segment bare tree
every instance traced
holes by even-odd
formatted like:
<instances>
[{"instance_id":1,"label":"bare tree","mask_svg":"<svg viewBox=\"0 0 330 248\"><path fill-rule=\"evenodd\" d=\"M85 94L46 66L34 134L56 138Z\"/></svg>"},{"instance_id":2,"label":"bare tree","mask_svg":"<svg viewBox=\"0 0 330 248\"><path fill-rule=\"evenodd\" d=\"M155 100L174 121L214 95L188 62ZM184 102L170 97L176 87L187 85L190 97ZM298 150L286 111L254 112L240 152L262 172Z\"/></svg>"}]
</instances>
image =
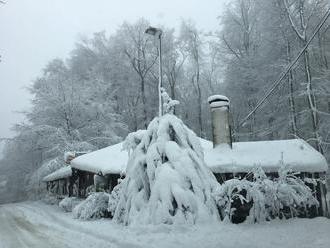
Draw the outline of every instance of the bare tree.
<instances>
[{"instance_id":1,"label":"bare tree","mask_svg":"<svg viewBox=\"0 0 330 248\"><path fill-rule=\"evenodd\" d=\"M146 81L147 77L156 62L158 57L154 43L149 36L145 35L144 31L149 25L148 21L142 19L133 25L126 23L124 23L118 33L120 37L123 47L123 51L129 60L132 67L137 74L140 80L140 89L142 106L143 114L143 125L146 129L148 122L147 110Z\"/></svg>"},{"instance_id":2,"label":"bare tree","mask_svg":"<svg viewBox=\"0 0 330 248\"><path fill-rule=\"evenodd\" d=\"M315 5L310 12L308 17L306 11L306 0L295 0L290 3L287 0L283 0L284 8L293 31L301 42L302 46L306 46L308 39L308 35L307 33L309 25L309 21L311 17L315 12L320 1L315 1ZM304 54L304 66L306 81L306 87L305 91L307 98L308 103L311 116L313 135L313 140L318 151L322 152L321 139L318 128L319 124L319 119L315 96L313 89L309 51L307 48Z\"/></svg>"},{"instance_id":3,"label":"bare tree","mask_svg":"<svg viewBox=\"0 0 330 248\"><path fill-rule=\"evenodd\" d=\"M192 69L193 73L191 74L190 79L192 85L197 95L198 110L199 136L203 138L202 103L202 94L201 77L202 55L203 57L202 45L203 45L200 33L192 22L187 21L183 21L181 27L181 39L185 45L185 49L191 62Z\"/></svg>"},{"instance_id":4,"label":"bare tree","mask_svg":"<svg viewBox=\"0 0 330 248\"><path fill-rule=\"evenodd\" d=\"M164 74L167 80L170 90L170 94L172 99L177 99L176 92L177 81L180 74L183 70L184 62L186 61L187 55L182 45L182 42L174 37L174 30L166 30L163 37L164 41L163 51L164 55L163 58L163 62Z\"/></svg>"}]
</instances>

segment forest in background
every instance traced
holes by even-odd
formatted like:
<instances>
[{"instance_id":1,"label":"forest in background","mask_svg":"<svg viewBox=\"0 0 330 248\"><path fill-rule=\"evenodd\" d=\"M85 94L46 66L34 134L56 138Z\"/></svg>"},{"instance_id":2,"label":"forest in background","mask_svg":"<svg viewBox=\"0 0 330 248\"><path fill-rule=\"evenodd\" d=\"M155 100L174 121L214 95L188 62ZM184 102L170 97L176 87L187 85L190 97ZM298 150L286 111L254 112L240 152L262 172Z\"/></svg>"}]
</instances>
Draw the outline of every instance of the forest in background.
<instances>
[{"instance_id":1,"label":"forest in background","mask_svg":"<svg viewBox=\"0 0 330 248\"><path fill-rule=\"evenodd\" d=\"M326 0L235 0L230 3L219 19L219 27L217 31L198 30L192 21L184 20L178 30L166 27L161 27L163 31L163 78L164 86L172 98L180 101L180 105L176 108L176 115L200 137L211 139L211 130L209 108L206 97L213 94L222 94L228 96L231 102L233 136L235 141L302 138L326 155L330 162L330 36L328 20L296 65L288 74L283 83L257 112L242 126L238 124L252 110L277 77L296 56L307 42L329 5ZM157 87L158 81L158 55L157 40L143 32L152 24L145 19L141 19L134 23L123 23L112 35L101 32L95 33L93 37L84 37L79 40L68 58L51 60L45 67L40 75L28 89L33 96L32 109L24 114L28 122L15 125L16 136L6 142L5 153L1 163L0 174L7 183L0 189L0 193L6 195L8 201L40 196L44 189L41 179L51 172L63 166L63 153L68 150L91 151L119 142L130 132L146 128L148 124L158 113Z\"/></svg>"}]
</instances>

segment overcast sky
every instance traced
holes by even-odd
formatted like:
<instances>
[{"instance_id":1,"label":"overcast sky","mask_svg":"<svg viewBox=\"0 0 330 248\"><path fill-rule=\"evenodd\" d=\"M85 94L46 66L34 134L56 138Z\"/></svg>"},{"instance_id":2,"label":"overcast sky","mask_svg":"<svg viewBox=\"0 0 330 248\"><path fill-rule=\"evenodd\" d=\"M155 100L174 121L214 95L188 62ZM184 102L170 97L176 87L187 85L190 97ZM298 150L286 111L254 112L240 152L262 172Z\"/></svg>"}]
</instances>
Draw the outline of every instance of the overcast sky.
<instances>
[{"instance_id":1,"label":"overcast sky","mask_svg":"<svg viewBox=\"0 0 330 248\"><path fill-rule=\"evenodd\" d=\"M23 121L22 115L15 112L28 110L31 97L26 89L37 76L48 61L56 57L65 58L72 49L80 34L90 35L97 31L106 30L108 34L113 33L120 24L125 20L133 22L142 17L148 19L154 26L161 25L169 27L177 27L182 18L192 19L200 29L211 30L219 27L217 18L221 13L225 0L131 0L10 0L6 0L6 5L0 5L0 55L2 56L0 64L0 137L10 137L14 134L8 129L15 123Z\"/></svg>"}]
</instances>

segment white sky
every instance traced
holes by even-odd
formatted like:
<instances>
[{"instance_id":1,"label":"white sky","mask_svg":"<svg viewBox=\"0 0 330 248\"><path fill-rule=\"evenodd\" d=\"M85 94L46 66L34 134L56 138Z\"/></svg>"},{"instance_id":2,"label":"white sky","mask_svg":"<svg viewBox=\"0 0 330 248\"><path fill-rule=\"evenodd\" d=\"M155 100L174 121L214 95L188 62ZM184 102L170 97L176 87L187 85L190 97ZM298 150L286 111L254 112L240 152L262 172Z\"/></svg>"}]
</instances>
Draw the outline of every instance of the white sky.
<instances>
[{"instance_id":1,"label":"white sky","mask_svg":"<svg viewBox=\"0 0 330 248\"><path fill-rule=\"evenodd\" d=\"M178 27L181 18L192 18L200 29L211 30L219 27L217 18L221 13L225 0L143 0L18 0L6 0L6 5L0 5L0 55L2 56L0 64L0 137L9 137L14 134L8 129L15 123L23 121L22 115L15 112L28 110L31 97L26 89L37 76L48 61L56 57L65 58L72 49L80 34L89 35L102 30L106 30L108 34L113 33L120 24L125 20L133 22L142 17L148 19L153 26L162 25L169 27Z\"/></svg>"}]
</instances>

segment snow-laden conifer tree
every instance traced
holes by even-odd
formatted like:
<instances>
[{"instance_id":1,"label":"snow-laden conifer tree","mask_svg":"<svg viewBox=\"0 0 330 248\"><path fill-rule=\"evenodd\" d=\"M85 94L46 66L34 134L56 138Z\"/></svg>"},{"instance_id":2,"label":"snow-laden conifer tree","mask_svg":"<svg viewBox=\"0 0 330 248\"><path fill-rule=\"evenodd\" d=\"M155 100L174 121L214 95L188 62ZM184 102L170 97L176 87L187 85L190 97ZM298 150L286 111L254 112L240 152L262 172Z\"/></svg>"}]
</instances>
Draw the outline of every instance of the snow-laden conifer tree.
<instances>
[{"instance_id":1,"label":"snow-laden conifer tree","mask_svg":"<svg viewBox=\"0 0 330 248\"><path fill-rule=\"evenodd\" d=\"M113 215L115 220L123 224L142 223L161 224L194 223L206 221L213 221L218 219L218 212L212 193L217 184L216 179L206 166L203 157L203 151L198 138L183 122L171 113L174 107L178 102L170 99L167 94L163 90L163 95L165 115L153 119L144 133L140 131L129 135L124 147L133 149L127 165L126 177L120 185L120 192Z\"/></svg>"}]
</instances>

